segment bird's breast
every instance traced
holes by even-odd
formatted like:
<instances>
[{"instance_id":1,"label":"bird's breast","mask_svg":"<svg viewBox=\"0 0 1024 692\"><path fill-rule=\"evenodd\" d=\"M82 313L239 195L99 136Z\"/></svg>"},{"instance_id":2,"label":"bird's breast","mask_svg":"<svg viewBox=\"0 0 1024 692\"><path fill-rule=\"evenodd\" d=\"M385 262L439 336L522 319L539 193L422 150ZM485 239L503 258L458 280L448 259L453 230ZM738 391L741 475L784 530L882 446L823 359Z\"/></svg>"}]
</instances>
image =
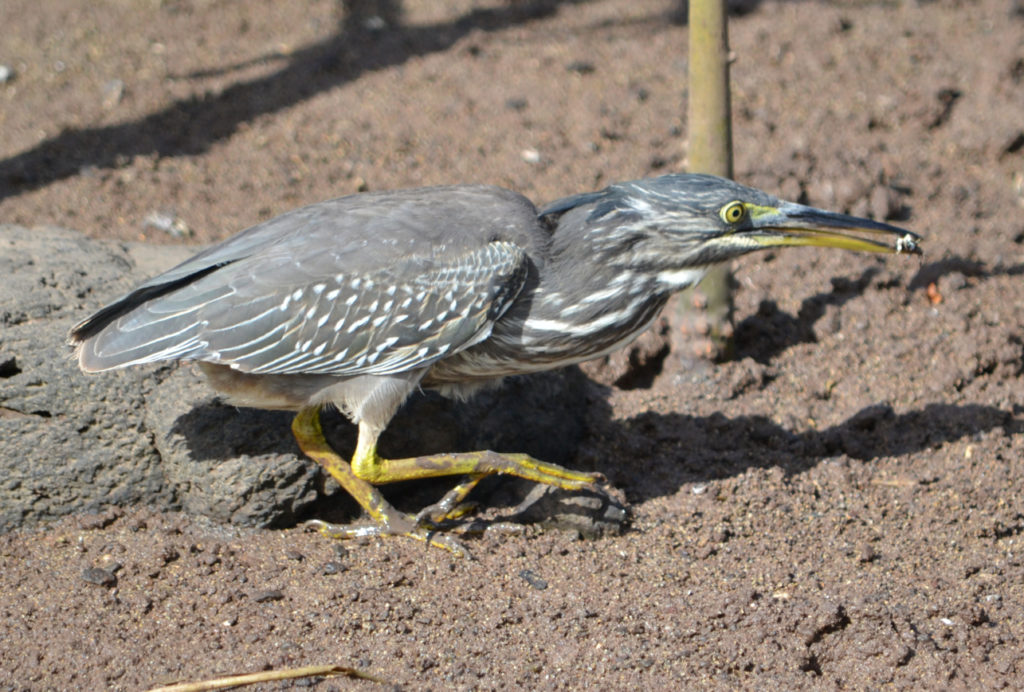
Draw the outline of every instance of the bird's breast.
<instances>
[{"instance_id":1,"label":"bird's breast","mask_svg":"<svg viewBox=\"0 0 1024 692\"><path fill-rule=\"evenodd\" d=\"M650 326L665 304L668 296L654 295L620 296L614 305L592 303L589 307L574 309L579 303L556 310L512 310L496 322L489 338L474 346L435 363L425 379L423 384L460 382L551 370L604 356L628 345Z\"/></svg>"}]
</instances>

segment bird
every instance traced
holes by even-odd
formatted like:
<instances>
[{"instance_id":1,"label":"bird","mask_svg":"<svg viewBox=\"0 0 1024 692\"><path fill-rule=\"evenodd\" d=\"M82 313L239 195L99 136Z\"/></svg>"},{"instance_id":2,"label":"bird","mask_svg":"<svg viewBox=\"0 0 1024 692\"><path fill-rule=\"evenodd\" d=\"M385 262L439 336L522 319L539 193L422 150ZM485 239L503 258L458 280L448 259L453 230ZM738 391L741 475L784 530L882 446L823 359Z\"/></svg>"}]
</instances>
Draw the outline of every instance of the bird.
<instances>
[{"instance_id":1,"label":"bird","mask_svg":"<svg viewBox=\"0 0 1024 692\"><path fill-rule=\"evenodd\" d=\"M291 428L301 450L325 469L361 506L372 522L345 526L312 521L324 534L335 537L403 535L462 554L462 548L442 527L463 515L468 495L483 477L505 473L570 491L604 493L601 474L572 470L522 454L478 451L393 459L379 455L376 442L399 407L421 387L460 399L511 376L550 370L601 357L629 344L653 322L671 295L698 283L710 267L754 251L789 246L816 246L885 253L920 253L921 236L897 226L789 202L725 178L700 174L676 173L609 185L601 190L568 196L539 209L521 194L495 186L466 184L359 193L295 209L243 231L142 284L73 327L68 335L80 368L87 373L163 361L196 361L213 389L235 406L296 411ZM400 512L381 495L379 484L444 476L463 476L439 501L415 515ZM319 411L334 405L358 426L355 451L347 461L324 438Z\"/></svg>"}]
</instances>

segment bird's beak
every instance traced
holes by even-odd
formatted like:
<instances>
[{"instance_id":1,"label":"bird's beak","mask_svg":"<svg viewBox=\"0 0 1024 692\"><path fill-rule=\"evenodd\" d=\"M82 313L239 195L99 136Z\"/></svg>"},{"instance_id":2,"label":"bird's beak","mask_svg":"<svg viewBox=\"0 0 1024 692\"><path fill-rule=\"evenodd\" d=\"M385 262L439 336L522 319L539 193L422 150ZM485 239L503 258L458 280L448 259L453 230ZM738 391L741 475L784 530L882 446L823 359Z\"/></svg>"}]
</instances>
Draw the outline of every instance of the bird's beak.
<instances>
[{"instance_id":1,"label":"bird's beak","mask_svg":"<svg viewBox=\"0 0 1024 692\"><path fill-rule=\"evenodd\" d=\"M895 226L858 217L826 211L790 202L784 202L777 207L749 207L752 227L747 233L750 239L764 246L816 246L884 253L899 253L922 254L918 244L921 239L917 234Z\"/></svg>"}]
</instances>

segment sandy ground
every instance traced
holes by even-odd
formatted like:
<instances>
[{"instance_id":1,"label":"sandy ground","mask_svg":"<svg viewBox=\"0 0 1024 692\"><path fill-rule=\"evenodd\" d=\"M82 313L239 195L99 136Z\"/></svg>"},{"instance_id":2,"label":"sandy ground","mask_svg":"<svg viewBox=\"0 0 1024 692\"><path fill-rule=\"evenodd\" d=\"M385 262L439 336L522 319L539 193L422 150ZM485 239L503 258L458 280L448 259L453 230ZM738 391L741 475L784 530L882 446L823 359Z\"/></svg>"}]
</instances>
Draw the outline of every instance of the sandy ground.
<instances>
[{"instance_id":1,"label":"sandy ground","mask_svg":"<svg viewBox=\"0 0 1024 692\"><path fill-rule=\"evenodd\" d=\"M709 369L691 369L672 353L642 382L621 382L587 405L587 436L570 466L602 471L633 507L633 523L624 535L585 540L570 532L538 529L468 539L474 561L399 539L336 544L300 528L255 531L133 506L0 535L0 689L142 689L164 682L313 664L352 665L404 689L631 688L1020 688L1024 683L1024 510L1019 483L1024 469L1024 15L1018 3L982 0L973 2L763 2L731 20L737 179L797 201L901 222L927 236L923 260L804 250L749 256L736 265L736 358ZM5 2L0 7L0 64L10 68L0 90L0 222L73 228L97 238L175 243L206 243L302 204L357 191L465 181L503 184L541 202L623 180L686 168L686 30L666 0L541 3L458 0L406 2L401 20L374 30L343 30L339 8L329 1ZM317 689L371 689L376 683L336 679L307 683Z\"/></svg>"}]
</instances>

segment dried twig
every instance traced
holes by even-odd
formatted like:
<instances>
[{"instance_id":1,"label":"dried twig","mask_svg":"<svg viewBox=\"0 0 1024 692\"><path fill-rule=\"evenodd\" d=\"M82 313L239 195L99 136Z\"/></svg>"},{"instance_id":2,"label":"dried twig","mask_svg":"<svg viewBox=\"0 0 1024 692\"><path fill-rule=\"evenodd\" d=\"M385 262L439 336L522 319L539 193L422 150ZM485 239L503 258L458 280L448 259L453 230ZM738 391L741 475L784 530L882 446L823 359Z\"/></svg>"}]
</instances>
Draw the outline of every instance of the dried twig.
<instances>
[{"instance_id":1,"label":"dried twig","mask_svg":"<svg viewBox=\"0 0 1024 692\"><path fill-rule=\"evenodd\" d=\"M217 690L259 683L318 676L331 677L342 675L384 684L384 681L357 669L336 665L318 665L304 667L228 676L201 681L180 683L153 688L147 692L203 692L211 690Z\"/></svg>"}]
</instances>

